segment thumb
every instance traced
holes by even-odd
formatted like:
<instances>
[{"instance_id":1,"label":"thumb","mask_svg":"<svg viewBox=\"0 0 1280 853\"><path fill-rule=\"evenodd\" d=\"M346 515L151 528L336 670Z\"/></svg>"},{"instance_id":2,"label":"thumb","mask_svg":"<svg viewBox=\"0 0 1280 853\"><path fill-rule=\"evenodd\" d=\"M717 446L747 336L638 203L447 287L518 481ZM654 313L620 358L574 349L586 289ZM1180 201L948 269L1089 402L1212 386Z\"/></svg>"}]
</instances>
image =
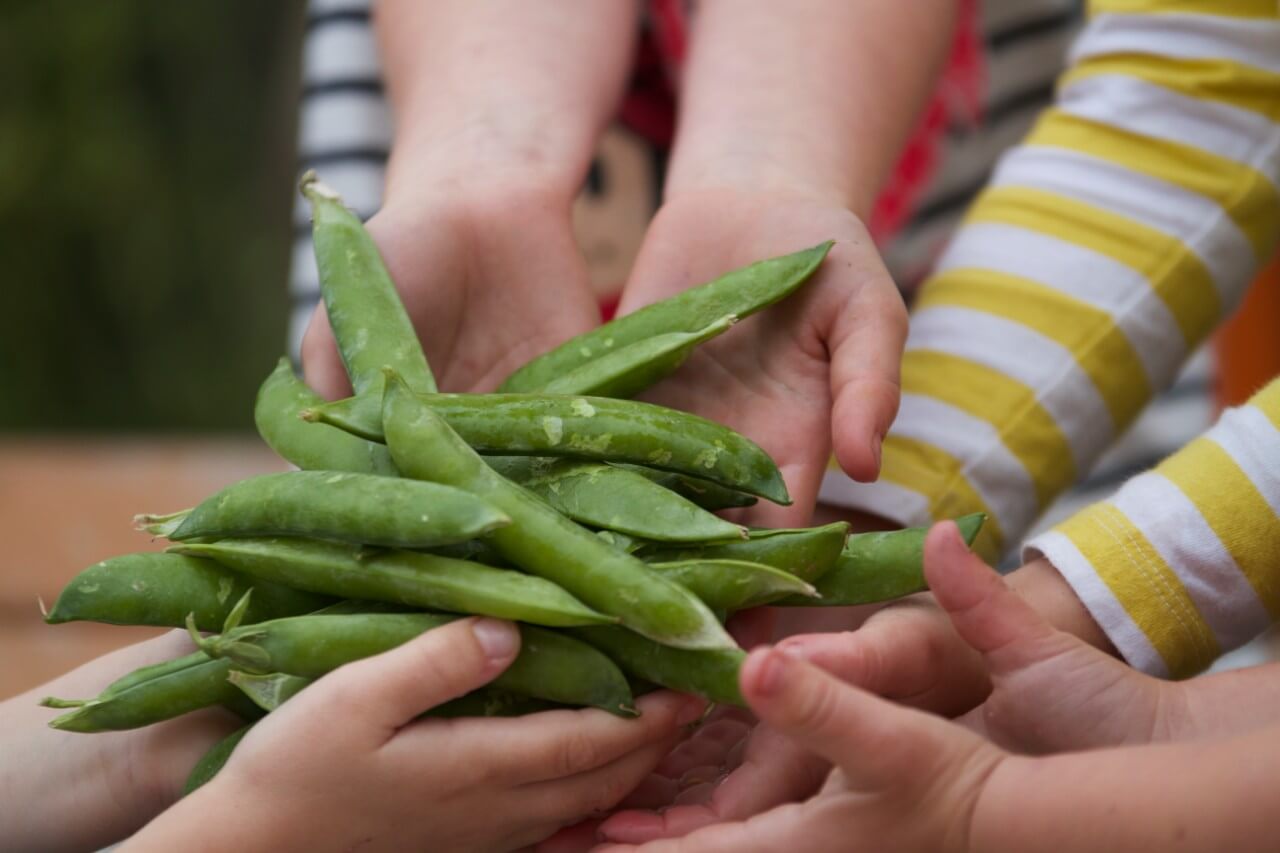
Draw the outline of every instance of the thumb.
<instances>
[{"instance_id":1,"label":"thumb","mask_svg":"<svg viewBox=\"0 0 1280 853\"><path fill-rule=\"evenodd\" d=\"M883 790L908 786L927 776L932 768L950 755L954 740L976 737L937 717L892 703L844 683L821 670L778 649L762 649L752 653L743 664L740 678L743 695L759 718L808 749L839 766L853 787L863 790Z\"/></svg>"},{"instance_id":2,"label":"thumb","mask_svg":"<svg viewBox=\"0 0 1280 853\"><path fill-rule=\"evenodd\" d=\"M1063 650L1060 643L1064 636L1050 625L994 571L968 549L955 523L950 521L937 524L926 535L924 546L924 569L926 580L935 598L950 617L957 631L968 644L983 655L992 676L998 677L1047 658Z\"/></svg>"},{"instance_id":3,"label":"thumb","mask_svg":"<svg viewBox=\"0 0 1280 853\"><path fill-rule=\"evenodd\" d=\"M488 618L470 618L456 621L429 631L387 652L345 665L319 680L301 695L314 703L327 703L329 717L335 719L364 719L374 725L394 730L413 720L427 710L477 689L501 674L517 656L521 642L520 634L512 623ZM345 714L339 712L352 705L359 705Z\"/></svg>"}]
</instances>

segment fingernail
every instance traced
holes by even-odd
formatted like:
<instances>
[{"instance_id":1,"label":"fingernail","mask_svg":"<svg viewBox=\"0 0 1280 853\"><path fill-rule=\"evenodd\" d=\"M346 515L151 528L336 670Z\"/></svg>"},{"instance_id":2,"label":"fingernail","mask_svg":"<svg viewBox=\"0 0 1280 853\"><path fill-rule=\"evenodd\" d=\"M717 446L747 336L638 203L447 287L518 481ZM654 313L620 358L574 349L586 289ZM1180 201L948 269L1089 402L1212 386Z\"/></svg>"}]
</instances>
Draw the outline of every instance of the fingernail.
<instances>
[{"instance_id":1,"label":"fingernail","mask_svg":"<svg viewBox=\"0 0 1280 853\"><path fill-rule=\"evenodd\" d=\"M676 717L676 725L681 726L690 725L700 720L706 711L707 703L701 699L696 697L690 697L679 710Z\"/></svg>"},{"instance_id":2,"label":"fingernail","mask_svg":"<svg viewBox=\"0 0 1280 853\"><path fill-rule=\"evenodd\" d=\"M504 661L512 657L518 647L518 634L516 628L510 623L494 619L482 618L473 623L472 630L477 642L488 659L492 661Z\"/></svg>"},{"instance_id":3,"label":"fingernail","mask_svg":"<svg viewBox=\"0 0 1280 853\"><path fill-rule=\"evenodd\" d=\"M785 651L774 648L764 653L764 658L759 666L759 672L757 677L756 692L761 695L772 695L781 691L786 675L786 671L793 659Z\"/></svg>"}]
</instances>

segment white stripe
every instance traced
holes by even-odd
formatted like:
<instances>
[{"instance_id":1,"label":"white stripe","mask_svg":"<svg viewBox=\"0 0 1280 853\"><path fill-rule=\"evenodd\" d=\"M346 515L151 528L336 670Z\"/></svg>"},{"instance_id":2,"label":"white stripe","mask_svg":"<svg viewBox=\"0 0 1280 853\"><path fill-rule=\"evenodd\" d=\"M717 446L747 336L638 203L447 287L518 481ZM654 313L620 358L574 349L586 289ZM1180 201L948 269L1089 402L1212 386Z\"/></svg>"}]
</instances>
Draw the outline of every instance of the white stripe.
<instances>
[{"instance_id":1,"label":"white stripe","mask_svg":"<svg viewBox=\"0 0 1280 853\"><path fill-rule=\"evenodd\" d=\"M1089 22L1072 51L1072 65L1078 64L1083 59L1110 54L1148 54L1187 60L1231 60L1280 74L1280 20L1163 12L1154 14L1104 14L1096 16Z\"/></svg>"},{"instance_id":2,"label":"white stripe","mask_svg":"<svg viewBox=\"0 0 1280 853\"><path fill-rule=\"evenodd\" d=\"M375 37L371 27L359 24L320 27L308 34L304 44L302 80L304 84L317 84L340 80L363 79L381 79L381 66Z\"/></svg>"},{"instance_id":3,"label":"white stripe","mask_svg":"<svg viewBox=\"0 0 1280 853\"><path fill-rule=\"evenodd\" d=\"M826 470L819 491L819 502L870 512L907 527L928 525L931 521L928 498L923 494L891 482L861 483L853 480L841 471Z\"/></svg>"},{"instance_id":4,"label":"white stripe","mask_svg":"<svg viewBox=\"0 0 1280 853\"><path fill-rule=\"evenodd\" d=\"M1034 281L1108 313L1124 333L1142 361L1153 391L1167 387L1186 352L1184 338L1172 313L1141 274L1111 258L1057 237L1009 224L976 222L963 227L937 264L938 271L966 268L990 270Z\"/></svg>"},{"instance_id":5,"label":"white stripe","mask_svg":"<svg viewBox=\"0 0 1280 853\"><path fill-rule=\"evenodd\" d=\"M1158 472L1147 472L1129 481L1111 501L1143 534L1178 579L1224 650L1239 646L1253 637L1270 623L1269 615L1246 577L1195 505L1177 485Z\"/></svg>"},{"instance_id":6,"label":"white stripe","mask_svg":"<svg viewBox=\"0 0 1280 853\"><path fill-rule=\"evenodd\" d=\"M1247 405L1225 411L1217 424L1205 436L1218 444L1232 459L1263 497L1274 514L1280 517L1280 433L1262 411L1255 407Z\"/></svg>"},{"instance_id":7,"label":"white stripe","mask_svg":"<svg viewBox=\"0 0 1280 853\"><path fill-rule=\"evenodd\" d=\"M1133 620L1089 562L1070 539L1059 531L1053 530L1034 538L1024 546L1024 561L1032 559L1039 553L1044 555L1068 583L1124 659L1135 668L1159 677L1167 677L1169 673L1163 659L1142 630Z\"/></svg>"},{"instance_id":8,"label":"white stripe","mask_svg":"<svg viewBox=\"0 0 1280 853\"><path fill-rule=\"evenodd\" d=\"M1175 185L1119 166L1109 161L1068 149L1037 145L1024 147L1002 161L992 179L992 186L1027 187L1078 201L1133 220L1186 245L1205 265L1226 308L1233 307L1249 283L1256 266L1252 245L1218 203ZM1153 265L1162 265L1163 259L1155 258Z\"/></svg>"},{"instance_id":9,"label":"white stripe","mask_svg":"<svg viewBox=\"0 0 1280 853\"><path fill-rule=\"evenodd\" d=\"M385 165L371 162L351 160L331 162L325 165L321 176L325 184L336 190L343 199L345 204L363 219L367 219L379 210L382 203L385 174ZM300 193L296 193L293 217L295 224L306 224L310 222L310 206Z\"/></svg>"},{"instance_id":10,"label":"white stripe","mask_svg":"<svg viewBox=\"0 0 1280 853\"><path fill-rule=\"evenodd\" d=\"M296 363L300 363L300 349L302 340L314 309L314 304L308 304L294 306L290 314L288 336L289 355Z\"/></svg>"},{"instance_id":11,"label":"white stripe","mask_svg":"<svg viewBox=\"0 0 1280 853\"><path fill-rule=\"evenodd\" d=\"M946 306L924 308L912 315L906 350L934 350L975 362L1027 385L1065 435L1072 453L1077 474L1082 476L1112 437L1114 430L1105 402L1088 376L1082 370L1071 352L1052 340L1016 322L972 309Z\"/></svg>"},{"instance_id":12,"label":"white stripe","mask_svg":"<svg viewBox=\"0 0 1280 853\"><path fill-rule=\"evenodd\" d=\"M1275 177L1275 149L1265 143L1280 134L1280 124L1259 113L1216 100L1195 98L1169 88L1120 74L1088 75L1073 81L1059 94L1058 105L1063 111L1079 117L1128 129L1140 127L1137 131L1151 137L1196 147Z\"/></svg>"},{"instance_id":13,"label":"white stripe","mask_svg":"<svg viewBox=\"0 0 1280 853\"><path fill-rule=\"evenodd\" d=\"M392 139L392 121L388 104L381 97L364 93L341 93L319 98L308 99L303 104L300 117L299 141L300 155L304 158L312 154L347 148L363 148L388 149Z\"/></svg>"},{"instance_id":14,"label":"white stripe","mask_svg":"<svg viewBox=\"0 0 1280 853\"><path fill-rule=\"evenodd\" d=\"M327 13L343 11L360 11L369 12L371 5L370 0L311 0L308 4L308 15L312 16Z\"/></svg>"},{"instance_id":15,"label":"white stripe","mask_svg":"<svg viewBox=\"0 0 1280 853\"><path fill-rule=\"evenodd\" d=\"M903 393L899 409L891 430L892 434L924 442L944 450L961 461L964 475L991 511L1008 541L1015 542L1035 518L1037 499L1033 479L1021 462L1008 450L995 428L989 423L945 402L924 395Z\"/></svg>"}]
</instances>

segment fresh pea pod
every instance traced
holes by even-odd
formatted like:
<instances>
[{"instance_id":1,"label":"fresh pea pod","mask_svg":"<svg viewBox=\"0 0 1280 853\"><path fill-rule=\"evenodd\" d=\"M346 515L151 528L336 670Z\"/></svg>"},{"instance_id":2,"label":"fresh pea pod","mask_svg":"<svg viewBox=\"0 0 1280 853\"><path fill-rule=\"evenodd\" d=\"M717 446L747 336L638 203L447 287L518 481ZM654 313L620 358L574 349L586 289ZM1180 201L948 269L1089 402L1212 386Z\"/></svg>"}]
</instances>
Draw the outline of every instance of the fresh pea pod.
<instances>
[{"instance_id":1,"label":"fresh pea pod","mask_svg":"<svg viewBox=\"0 0 1280 853\"><path fill-rule=\"evenodd\" d=\"M280 673L258 674L232 670L227 679L256 705L267 712L275 711L286 701L311 684L313 679Z\"/></svg>"},{"instance_id":2,"label":"fresh pea pod","mask_svg":"<svg viewBox=\"0 0 1280 853\"><path fill-rule=\"evenodd\" d=\"M514 717L564 707L559 704L533 698L509 691L490 688L483 688L437 706L427 711L423 716L435 718L484 717Z\"/></svg>"},{"instance_id":3,"label":"fresh pea pod","mask_svg":"<svg viewBox=\"0 0 1280 853\"><path fill-rule=\"evenodd\" d=\"M326 402L295 375L287 357L281 359L259 389L254 410L255 423L260 435L272 449L284 459L304 470L337 470L396 477L396 471L384 446L357 437L345 431L323 424L306 422L299 417L303 411Z\"/></svg>"},{"instance_id":4,"label":"fresh pea pod","mask_svg":"<svg viewBox=\"0 0 1280 853\"><path fill-rule=\"evenodd\" d=\"M835 567L814 582L821 599L788 597L775 603L780 606L840 606L882 602L928 589L923 574L923 544L928 528L921 527L890 531L864 533L850 536ZM985 520L985 513L975 513L955 520L966 542L971 545Z\"/></svg>"},{"instance_id":5,"label":"fresh pea pod","mask_svg":"<svg viewBox=\"0 0 1280 853\"><path fill-rule=\"evenodd\" d=\"M542 457L487 457L486 462L501 474L537 495L558 511L579 523L658 541L691 542L742 539L748 534L745 529L710 513L690 501L634 472L601 463Z\"/></svg>"},{"instance_id":6,"label":"fresh pea pod","mask_svg":"<svg viewBox=\"0 0 1280 853\"><path fill-rule=\"evenodd\" d=\"M405 479L337 471L298 471L250 477L222 490L190 510L168 516L140 516L135 520L151 532L179 542L193 539L272 535L304 536L388 547L421 548L472 540L510 522L505 515L469 493L451 487Z\"/></svg>"},{"instance_id":7,"label":"fresh pea pod","mask_svg":"<svg viewBox=\"0 0 1280 853\"><path fill-rule=\"evenodd\" d=\"M172 554L148 552L124 555L99 562L82 571L64 588L45 620L52 625L80 620L114 624L182 627L188 615L194 613L196 624L203 630L218 630L238 600L253 586L255 590L246 621L257 621L312 612L331 602L327 597L268 582L254 582L242 574L210 560Z\"/></svg>"},{"instance_id":8,"label":"fresh pea pod","mask_svg":"<svg viewBox=\"0 0 1280 853\"><path fill-rule=\"evenodd\" d=\"M183 791L183 796L189 795L214 778L230 758L238 744L249 731L253 724L249 724L233 732L212 746L197 763L186 780Z\"/></svg>"},{"instance_id":9,"label":"fresh pea pod","mask_svg":"<svg viewBox=\"0 0 1280 853\"><path fill-rule=\"evenodd\" d=\"M527 571L558 584L592 608L618 618L628 627L660 642L685 648L721 648L734 644L712 613L694 594L655 573L642 562L618 550L554 510L530 492L497 474L430 408L393 374L388 380L384 403L384 419L388 444L396 464L406 476L446 483L471 491L513 518L512 526L494 531L489 539L506 558Z\"/></svg>"},{"instance_id":10,"label":"fresh pea pod","mask_svg":"<svg viewBox=\"0 0 1280 853\"><path fill-rule=\"evenodd\" d=\"M723 426L691 414L641 402L603 398L520 394L512 395L439 394L421 396L421 403L440 416L478 453L490 455L564 456L606 462L628 462L700 477L730 488L758 495L781 504L791 503L783 479L773 460L754 442ZM337 401L308 410L304 417L340 427L364 438L385 441L380 415L367 397Z\"/></svg>"},{"instance_id":11,"label":"fresh pea pod","mask_svg":"<svg viewBox=\"0 0 1280 853\"><path fill-rule=\"evenodd\" d=\"M313 236L321 293L340 354L356 393L380 393L383 381L382 367L392 366L414 390L434 393L436 386L414 328L372 237L335 191L320 182L313 170L304 174L299 188L312 207Z\"/></svg>"},{"instance_id":12,"label":"fresh pea pod","mask_svg":"<svg viewBox=\"0 0 1280 853\"><path fill-rule=\"evenodd\" d=\"M836 565L848 534L848 525L844 522L834 522L820 527L792 529L750 529L747 541L718 543L699 547L671 547L662 543L646 545L635 553L647 563L719 559L740 560L772 566L812 584Z\"/></svg>"},{"instance_id":13,"label":"fresh pea pod","mask_svg":"<svg viewBox=\"0 0 1280 853\"><path fill-rule=\"evenodd\" d=\"M201 651L197 651L183 657L146 666L130 672L110 684L100 692L96 699L103 700L133 687L143 682L158 678L209 661L208 655ZM38 704L45 707L56 708L77 708L85 705L94 700L68 700L49 696L42 699Z\"/></svg>"},{"instance_id":14,"label":"fresh pea pod","mask_svg":"<svg viewBox=\"0 0 1280 853\"><path fill-rule=\"evenodd\" d=\"M731 489L701 478L622 463L613 463L617 467L635 472L691 501L704 509L712 511L731 508L751 507L759 501L755 496Z\"/></svg>"},{"instance_id":15,"label":"fresh pea pod","mask_svg":"<svg viewBox=\"0 0 1280 853\"><path fill-rule=\"evenodd\" d=\"M650 563L652 569L690 590L713 610L729 613L748 608L764 605L794 595L812 597L817 595L813 586L797 577L781 570L762 564L736 560L716 559L696 559L682 562Z\"/></svg>"},{"instance_id":16,"label":"fresh pea pod","mask_svg":"<svg viewBox=\"0 0 1280 853\"><path fill-rule=\"evenodd\" d=\"M201 647L210 654L252 670L316 678L347 663L390 650L457 617L422 613L295 617L236 628L220 636L201 639ZM495 687L561 704L599 707L617 714L633 715L635 711L626 678L608 658L590 646L562 634L521 625L522 646L516 660L492 682Z\"/></svg>"},{"instance_id":17,"label":"fresh pea pod","mask_svg":"<svg viewBox=\"0 0 1280 853\"><path fill-rule=\"evenodd\" d=\"M590 395L605 397L627 398L639 393L675 371L688 357L695 347L725 332L737 322L737 317L729 313L695 332L670 332L653 336L615 349L607 337L604 341L607 351L598 357L554 378L543 388L539 389L540 393Z\"/></svg>"},{"instance_id":18,"label":"fresh pea pod","mask_svg":"<svg viewBox=\"0 0 1280 853\"><path fill-rule=\"evenodd\" d=\"M761 261L729 273L711 282L685 291L675 296L648 306L576 337L527 363L507 377L499 390L503 392L531 392L543 390L554 380L612 351L661 334L680 332L697 332L729 314L744 318L786 297L810 277L825 258L834 242L828 242L792 254Z\"/></svg>"},{"instance_id":19,"label":"fresh pea pod","mask_svg":"<svg viewBox=\"0 0 1280 853\"><path fill-rule=\"evenodd\" d=\"M604 652L629 675L675 690L696 694L716 702L745 706L739 687L738 674L746 654L738 647L700 650L679 649L659 644L619 627L599 626L571 630L573 635Z\"/></svg>"},{"instance_id":20,"label":"fresh pea pod","mask_svg":"<svg viewBox=\"0 0 1280 853\"><path fill-rule=\"evenodd\" d=\"M168 672L158 673L153 670L151 676L134 682L131 686L113 692L109 690L51 721L49 725L55 729L85 733L138 728L214 705L225 705L244 715L258 710L226 679L232 668L231 660L205 659Z\"/></svg>"},{"instance_id":21,"label":"fresh pea pod","mask_svg":"<svg viewBox=\"0 0 1280 853\"><path fill-rule=\"evenodd\" d=\"M341 543L310 540L271 538L247 538L174 546L181 553L212 558L252 577L332 595L515 620L557 627L614 623L616 619L593 610L554 583L528 574L430 554L405 551L367 551Z\"/></svg>"}]
</instances>

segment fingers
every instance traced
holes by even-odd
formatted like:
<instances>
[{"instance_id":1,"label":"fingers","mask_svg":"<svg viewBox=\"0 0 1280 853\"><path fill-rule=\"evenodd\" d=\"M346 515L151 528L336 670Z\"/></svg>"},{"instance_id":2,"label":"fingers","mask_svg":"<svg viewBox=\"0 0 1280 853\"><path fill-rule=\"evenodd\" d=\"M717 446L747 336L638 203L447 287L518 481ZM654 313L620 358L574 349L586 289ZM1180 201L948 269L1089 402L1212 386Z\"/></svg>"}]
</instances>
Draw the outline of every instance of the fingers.
<instances>
[{"instance_id":1,"label":"fingers","mask_svg":"<svg viewBox=\"0 0 1280 853\"><path fill-rule=\"evenodd\" d=\"M429 709L483 686L508 667L520 649L520 635L512 623L486 618L471 618L454 622L432 630L388 652L343 666L316 682L288 705L303 708L327 708L326 715L337 719L360 720L383 730L387 737Z\"/></svg>"},{"instance_id":2,"label":"fingers","mask_svg":"<svg viewBox=\"0 0 1280 853\"><path fill-rule=\"evenodd\" d=\"M780 850L802 849L807 852L831 850L850 851L867 848L860 845L867 843L859 838L854 827L842 829L839 842L835 845L825 844L810 832L805 820L805 807L801 804L790 804L757 816L745 822L729 822L701 828L686 835L662 839L647 843L641 848L646 853L738 853L775 853ZM600 849L609 853L619 853L636 849L632 846L610 845Z\"/></svg>"},{"instance_id":3,"label":"fingers","mask_svg":"<svg viewBox=\"0 0 1280 853\"><path fill-rule=\"evenodd\" d=\"M352 395L352 388L334 339L323 301L317 305L302 339L300 351L305 381L314 390L324 398L332 400Z\"/></svg>"},{"instance_id":4,"label":"fingers","mask_svg":"<svg viewBox=\"0 0 1280 853\"><path fill-rule=\"evenodd\" d=\"M844 683L819 669L778 649L763 649L751 653L743 664L740 680L744 696L759 718L805 748L838 765L855 788L872 791L903 787L927 775L938 760L946 756L946 738L955 736L961 731L935 717L891 703Z\"/></svg>"},{"instance_id":5,"label":"fingers","mask_svg":"<svg viewBox=\"0 0 1280 853\"><path fill-rule=\"evenodd\" d=\"M996 677L1061 651L1060 641L1065 637L1041 618L1031 606L1009 587L999 575L969 550L953 522L941 522L933 527L926 536L924 551L925 576L937 601L947 612L962 638L985 657L992 675Z\"/></svg>"},{"instance_id":6,"label":"fingers","mask_svg":"<svg viewBox=\"0 0 1280 853\"><path fill-rule=\"evenodd\" d=\"M896 414L900 396L900 366L907 333L906 309L887 271L877 262L865 275L872 280L861 283L858 296L835 322L828 344L831 358L832 434L834 451L841 468L855 480L872 481L879 475L882 442Z\"/></svg>"}]
</instances>

